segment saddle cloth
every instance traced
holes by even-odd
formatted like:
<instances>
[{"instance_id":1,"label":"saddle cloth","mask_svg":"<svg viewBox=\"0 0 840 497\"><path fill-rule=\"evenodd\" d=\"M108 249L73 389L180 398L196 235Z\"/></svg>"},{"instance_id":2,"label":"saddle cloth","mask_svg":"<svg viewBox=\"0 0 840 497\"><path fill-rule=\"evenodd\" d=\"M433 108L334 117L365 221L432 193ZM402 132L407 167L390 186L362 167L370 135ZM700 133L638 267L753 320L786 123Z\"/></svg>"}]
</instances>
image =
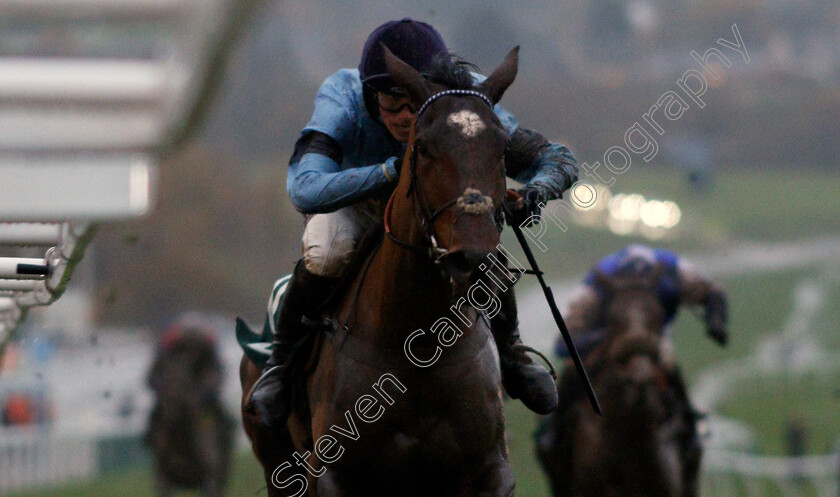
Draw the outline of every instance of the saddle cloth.
<instances>
[{"instance_id":1,"label":"saddle cloth","mask_svg":"<svg viewBox=\"0 0 840 497\"><path fill-rule=\"evenodd\" d=\"M261 371L271 354L273 337L275 332L283 297L292 275L288 274L276 280L270 293L263 328L261 332L252 329L241 318L237 317L236 322L236 339L246 355Z\"/></svg>"}]
</instances>

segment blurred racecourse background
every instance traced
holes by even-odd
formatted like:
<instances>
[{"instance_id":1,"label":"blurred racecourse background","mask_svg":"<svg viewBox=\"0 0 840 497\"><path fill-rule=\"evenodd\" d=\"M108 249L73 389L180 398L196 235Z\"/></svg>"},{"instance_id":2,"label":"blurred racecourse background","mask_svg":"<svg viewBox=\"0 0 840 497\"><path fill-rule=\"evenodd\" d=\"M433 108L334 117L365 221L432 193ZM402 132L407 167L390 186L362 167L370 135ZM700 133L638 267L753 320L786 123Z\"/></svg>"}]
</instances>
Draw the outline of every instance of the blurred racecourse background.
<instances>
[{"instance_id":1,"label":"blurred racecourse background","mask_svg":"<svg viewBox=\"0 0 840 497\"><path fill-rule=\"evenodd\" d=\"M9 344L0 369L0 403L21 392L43 404L41 418L24 427L0 427L0 494L22 496L154 496L148 455L139 441L152 400L144 382L157 334L186 312L198 313L215 328L226 366L224 399L238 418L238 349L232 332L235 315L260 325L273 280L291 271L299 254L303 222L285 194L286 164L321 81L341 67L356 67L367 34L386 20L410 17L434 24L454 51L489 73L513 46L521 45L519 75L502 102L523 124L571 147L581 164L600 165L596 175L580 174L598 195L586 209L556 210L563 225L546 222L537 257L562 307L569 291L597 259L629 243L645 243L676 250L725 287L730 294L731 344L722 350L706 338L702 321L684 309L674 326L677 349L697 406L708 413L702 496L837 496L840 456L840 327L840 163L840 3L820 0L700 1L611 0L502 2L473 0L446 2L390 0L263 3L233 45L195 137L161 155L152 209L143 217L101 225L62 298L48 308L32 310ZM54 24L12 22L0 15L0 57L53 56L101 51L143 57L161 43L159 30L142 22L110 32L93 16L74 17ZM532 453L537 418L519 403L508 403L507 421L518 496L549 496L547 483ZM522 330L528 343L550 353L557 333L536 282L527 279L518 286ZM241 436L228 495L266 495L261 471ZM2 479L40 464L35 484ZM628 150L629 162L607 152L615 146ZM789 436L796 429L802 437L794 455ZM518 247L509 229L502 235L505 247ZM657 129L645 117L655 105ZM714 47L725 57L707 56ZM664 116L668 101L678 103Z\"/></svg>"}]
</instances>

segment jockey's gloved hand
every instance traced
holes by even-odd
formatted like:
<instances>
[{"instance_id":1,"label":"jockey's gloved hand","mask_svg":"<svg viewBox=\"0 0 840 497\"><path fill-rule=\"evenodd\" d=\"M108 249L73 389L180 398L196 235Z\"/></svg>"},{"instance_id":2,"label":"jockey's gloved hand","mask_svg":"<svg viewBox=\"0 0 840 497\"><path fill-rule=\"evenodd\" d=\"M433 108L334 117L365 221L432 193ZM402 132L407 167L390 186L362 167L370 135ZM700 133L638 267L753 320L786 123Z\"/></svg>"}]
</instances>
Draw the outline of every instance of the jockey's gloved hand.
<instances>
[{"instance_id":1,"label":"jockey's gloved hand","mask_svg":"<svg viewBox=\"0 0 840 497\"><path fill-rule=\"evenodd\" d=\"M509 206L511 206L511 211L508 217L508 224L515 224L520 227L528 227L535 223L539 223L539 218L541 211L541 206L545 201L545 195L540 188L532 186L526 186L518 190L514 191L509 190L507 200Z\"/></svg>"},{"instance_id":2,"label":"jockey's gloved hand","mask_svg":"<svg viewBox=\"0 0 840 497\"><path fill-rule=\"evenodd\" d=\"M706 314L705 319L706 323L707 333L713 340L721 346L725 346L728 341L728 334L726 330L728 319L728 306L726 294L720 287L714 287L710 290L706 300Z\"/></svg>"},{"instance_id":3,"label":"jockey's gloved hand","mask_svg":"<svg viewBox=\"0 0 840 497\"><path fill-rule=\"evenodd\" d=\"M387 179L392 182L397 180L400 175L402 163L402 157L391 156L382 165L383 170Z\"/></svg>"},{"instance_id":4,"label":"jockey's gloved hand","mask_svg":"<svg viewBox=\"0 0 840 497\"><path fill-rule=\"evenodd\" d=\"M708 336L715 341L718 345L722 346L726 346L728 342L728 333L725 329L716 327L708 327L707 332Z\"/></svg>"}]
</instances>

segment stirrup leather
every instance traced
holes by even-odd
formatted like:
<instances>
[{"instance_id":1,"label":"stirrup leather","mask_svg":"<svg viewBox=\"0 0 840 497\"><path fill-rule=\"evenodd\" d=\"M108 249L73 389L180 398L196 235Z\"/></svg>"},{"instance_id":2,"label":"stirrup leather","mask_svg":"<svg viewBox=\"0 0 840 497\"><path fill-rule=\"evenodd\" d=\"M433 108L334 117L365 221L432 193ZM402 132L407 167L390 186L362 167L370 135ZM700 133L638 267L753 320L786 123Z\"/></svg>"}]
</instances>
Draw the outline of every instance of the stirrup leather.
<instances>
[{"instance_id":1,"label":"stirrup leather","mask_svg":"<svg viewBox=\"0 0 840 497\"><path fill-rule=\"evenodd\" d=\"M542 359L546 365L549 372L554 380L558 379L557 378L557 374L555 369L552 363L543 353L536 349L522 343L510 345L511 350L519 351L523 353L527 352L532 353L536 355Z\"/></svg>"}]
</instances>

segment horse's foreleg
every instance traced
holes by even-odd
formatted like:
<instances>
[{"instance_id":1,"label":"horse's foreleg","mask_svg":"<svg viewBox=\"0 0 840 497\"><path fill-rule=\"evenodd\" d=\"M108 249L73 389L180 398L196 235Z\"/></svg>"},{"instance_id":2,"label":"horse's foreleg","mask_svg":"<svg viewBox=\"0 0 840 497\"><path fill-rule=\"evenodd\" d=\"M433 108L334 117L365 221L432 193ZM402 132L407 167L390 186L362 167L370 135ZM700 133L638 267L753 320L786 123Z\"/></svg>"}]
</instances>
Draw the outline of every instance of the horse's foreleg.
<instances>
[{"instance_id":1,"label":"horse's foreleg","mask_svg":"<svg viewBox=\"0 0 840 497\"><path fill-rule=\"evenodd\" d=\"M696 497L698 493L699 481L699 473L702 456L702 449L698 446L689 449L684 456L683 467L683 493L684 497Z\"/></svg>"},{"instance_id":2,"label":"horse's foreleg","mask_svg":"<svg viewBox=\"0 0 840 497\"><path fill-rule=\"evenodd\" d=\"M564 406L563 411L557 410L548 415L542 422L539 437L536 442L536 451L537 458L548 479L553 497L566 497L571 495L571 484L573 477L574 462L571 457L575 416L575 410L571 407Z\"/></svg>"},{"instance_id":3,"label":"horse's foreleg","mask_svg":"<svg viewBox=\"0 0 840 497\"><path fill-rule=\"evenodd\" d=\"M156 493L157 497L170 497L172 494L172 487L169 483L167 479L158 468L155 473L155 485Z\"/></svg>"},{"instance_id":4,"label":"horse's foreleg","mask_svg":"<svg viewBox=\"0 0 840 497\"><path fill-rule=\"evenodd\" d=\"M202 486L202 493L204 497L223 497L223 487L215 476L216 475L212 475L206 480Z\"/></svg>"},{"instance_id":5,"label":"horse's foreleg","mask_svg":"<svg viewBox=\"0 0 840 497\"><path fill-rule=\"evenodd\" d=\"M306 494L307 487L312 487L306 483L306 473L294 464L295 460L293 456L295 450L287 428L272 430L259 423L255 416L249 413L245 413L244 422L247 426L246 430L251 440L253 450L262 467L269 497L300 497Z\"/></svg>"},{"instance_id":6,"label":"horse's foreleg","mask_svg":"<svg viewBox=\"0 0 840 497\"><path fill-rule=\"evenodd\" d=\"M335 478L335 472L328 470L317 480L317 489L315 493L315 497L347 497L348 494L344 488L340 485L338 483Z\"/></svg>"},{"instance_id":7,"label":"horse's foreleg","mask_svg":"<svg viewBox=\"0 0 840 497\"><path fill-rule=\"evenodd\" d=\"M305 485L297 475L292 474L290 478L285 478L284 464L293 460L294 446L287 428L271 429L262 424L254 413L245 408L245 397L260 374L259 370L244 354L240 364L240 379L243 392L243 400L241 408L244 429L250 440L253 451L263 468L265 480L269 497L287 497L304 495Z\"/></svg>"},{"instance_id":8,"label":"horse's foreleg","mask_svg":"<svg viewBox=\"0 0 840 497\"><path fill-rule=\"evenodd\" d=\"M498 449L488 460L475 479L473 487L474 491L470 492L470 495L477 495L480 497L512 497L514 492L515 481L512 469L505 455L504 449Z\"/></svg>"}]
</instances>

